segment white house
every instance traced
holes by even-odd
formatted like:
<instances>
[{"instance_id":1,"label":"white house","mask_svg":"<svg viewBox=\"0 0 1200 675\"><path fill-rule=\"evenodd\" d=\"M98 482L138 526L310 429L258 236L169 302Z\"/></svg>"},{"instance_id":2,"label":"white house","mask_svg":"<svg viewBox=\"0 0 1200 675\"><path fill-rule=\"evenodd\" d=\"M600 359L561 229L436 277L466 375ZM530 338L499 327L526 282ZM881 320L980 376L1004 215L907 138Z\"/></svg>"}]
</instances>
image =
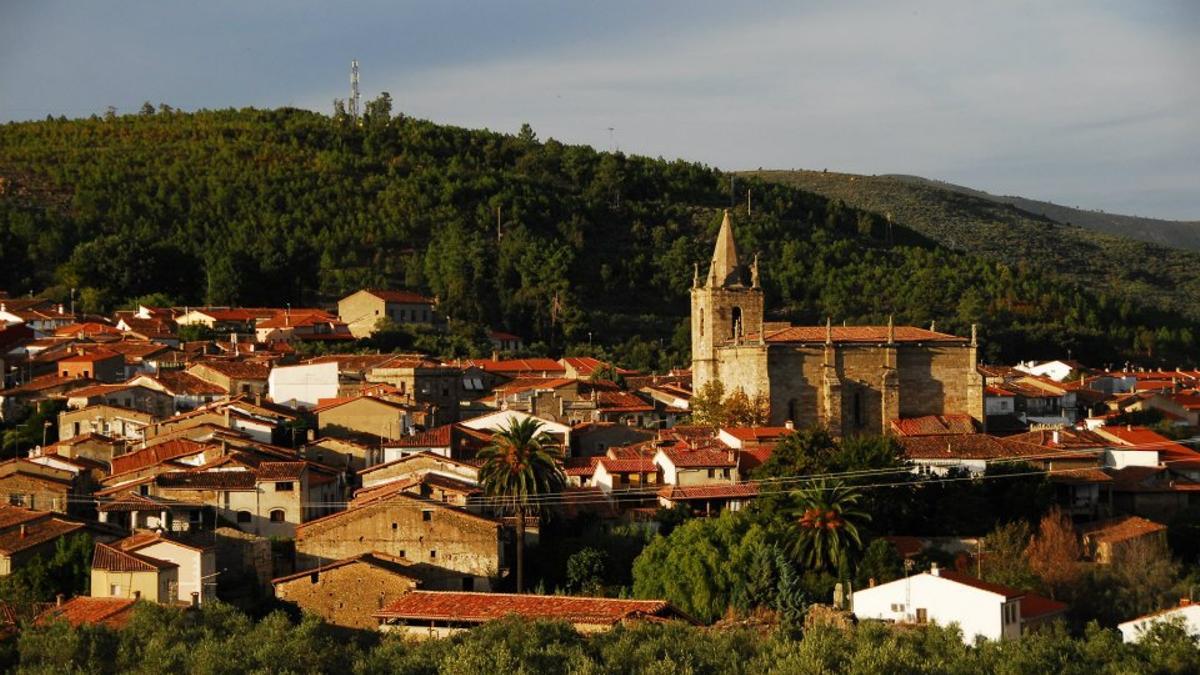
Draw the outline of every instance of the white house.
<instances>
[{"instance_id":1,"label":"white house","mask_svg":"<svg viewBox=\"0 0 1200 675\"><path fill-rule=\"evenodd\" d=\"M571 427L566 425L549 420L516 410L507 409L468 419L458 424L471 430L488 431L498 428L507 428L515 420L521 421L531 418L536 419L542 426L540 431L549 435L557 441L561 441L564 448L570 448L570 435Z\"/></svg>"},{"instance_id":2,"label":"white house","mask_svg":"<svg viewBox=\"0 0 1200 675\"><path fill-rule=\"evenodd\" d=\"M215 598L216 581L217 573L215 559L215 550L211 547L198 547L167 538L162 533L148 532L138 532L118 544L123 551L134 552L158 560L166 561L178 565L178 590L176 597L188 602L194 596L201 603Z\"/></svg>"},{"instance_id":3,"label":"white house","mask_svg":"<svg viewBox=\"0 0 1200 675\"><path fill-rule=\"evenodd\" d=\"M268 394L274 402L296 408L314 408L320 400L337 398L339 389L338 363L332 362L273 367L268 376Z\"/></svg>"},{"instance_id":4,"label":"white house","mask_svg":"<svg viewBox=\"0 0 1200 675\"><path fill-rule=\"evenodd\" d=\"M710 449L692 450L669 448L659 448L653 458L653 462L657 467L662 476L662 482L667 485L690 486L737 483L739 478L735 452Z\"/></svg>"},{"instance_id":5,"label":"white house","mask_svg":"<svg viewBox=\"0 0 1200 675\"><path fill-rule=\"evenodd\" d=\"M965 644L974 644L977 637L993 640L1008 640L1020 638L1024 626L1044 621L1065 611L1066 605L1001 585L989 583L960 573L943 570L934 565L929 572L911 576L855 592L852 597L854 614L860 619L871 619L897 623L934 623L945 626L955 624L960 628ZM1029 603L1023 612L1023 600Z\"/></svg>"},{"instance_id":6,"label":"white house","mask_svg":"<svg viewBox=\"0 0 1200 675\"><path fill-rule=\"evenodd\" d=\"M1017 364L1014 369L1022 372L1041 377L1047 377L1057 382L1063 382L1074 371L1082 370L1082 366L1078 362L1065 360L1055 360L1038 363L1031 361Z\"/></svg>"},{"instance_id":7,"label":"white house","mask_svg":"<svg viewBox=\"0 0 1200 675\"><path fill-rule=\"evenodd\" d=\"M1138 642L1155 624L1168 622L1179 621L1184 629L1191 635L1200 637L1200 604L1192 604L1187 600L1182 600L1180 606L1136 618L1118 625L1124 641L1128 643Z\"/></svg>"}]
</instances>

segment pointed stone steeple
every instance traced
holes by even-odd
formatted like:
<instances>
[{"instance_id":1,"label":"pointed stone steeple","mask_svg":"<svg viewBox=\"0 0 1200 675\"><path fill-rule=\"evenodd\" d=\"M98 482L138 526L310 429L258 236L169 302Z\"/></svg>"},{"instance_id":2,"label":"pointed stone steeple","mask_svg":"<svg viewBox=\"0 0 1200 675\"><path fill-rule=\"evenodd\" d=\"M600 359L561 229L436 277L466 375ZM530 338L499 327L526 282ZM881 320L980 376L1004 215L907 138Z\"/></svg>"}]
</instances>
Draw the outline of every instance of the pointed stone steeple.
<instances>
[{"instance_id":1,"label":"pointed stone steeple","mask_svg":"<svg viewBox=\"0 0 1200 675\"><path fill-rule=\"evenodd\" d=\"M719 286L726 286L740 283L738 258L729 211L726 209L721 227L717 238L709 276L710 285Z\"/></svg>"}]
</instances>

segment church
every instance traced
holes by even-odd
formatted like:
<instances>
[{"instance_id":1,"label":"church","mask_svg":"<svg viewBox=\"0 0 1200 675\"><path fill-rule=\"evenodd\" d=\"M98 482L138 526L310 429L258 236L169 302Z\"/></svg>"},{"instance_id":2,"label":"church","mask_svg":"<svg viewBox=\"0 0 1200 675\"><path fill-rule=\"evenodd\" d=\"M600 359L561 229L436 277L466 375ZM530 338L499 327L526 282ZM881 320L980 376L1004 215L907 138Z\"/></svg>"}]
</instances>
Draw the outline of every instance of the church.
<instances>
[{"instance_id":1,"label":"church","mask_svg":"<svg viewBox=\"0 0 1200 675\"><path fill-rule=\"evenodd\" d=\"M740 389L752 398L762 396L770 405L770 425L824 426L836 435L879 434L888 431L895 420L937 415L969 415L982 430L984 422L984 381L977 369L977 344L974 327L970 339L910 326L820 326L798 326L764 321L764 300L759 278L757 255L749 266L740 264L730 216L726 210L707 275L702 281L697 266L691 290L691 322L693 391L699 392L708 383L719 380L727 394Z\"/></svg>"}]
</instances>

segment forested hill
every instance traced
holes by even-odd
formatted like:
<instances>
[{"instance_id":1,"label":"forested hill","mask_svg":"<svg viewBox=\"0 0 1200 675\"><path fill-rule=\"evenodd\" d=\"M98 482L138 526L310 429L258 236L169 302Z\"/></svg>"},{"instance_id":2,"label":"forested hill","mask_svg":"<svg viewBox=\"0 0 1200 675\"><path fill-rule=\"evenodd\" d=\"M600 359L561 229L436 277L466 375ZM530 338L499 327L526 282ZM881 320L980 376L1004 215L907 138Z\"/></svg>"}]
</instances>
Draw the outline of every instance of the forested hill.
<instances>
[{"instance_id":1,"label":"forested hill","mask_svg":"<svg viewBox=\"0 0 1200 675\"><path fill-rule=\"evenodd\" d=\"M1050 202L1009 195L995 195L987 192L945 182L914 176L896 175L884 177L919 184L928 185L977 197L990 201L1011 205L1030 214L1045 217L1064 225L1075 225L1091 230L1121 237L1126 237L1164 246L1200 251L1200 221L1178 221L1117 214L1070 207Z\"/></svg>"},{"instance_id":2,"label":"forested hill","mask_svg":"<svg viewBox=\"0 0 1200 675\"><path fill-rule=\"evenodd\" d=\"M728 176L705 166L608 153L538 138L527 128L516 136L450 127L390 114L388 100L379 98L360 128L347 119L292 109L180 112L164 107L137 115L7 124L0 131L0 290L64 298L76 287L86 310L110 310L151 294L153 303L318 304L363 286L410 287L433 293L456 325L492 326L520 333L544 350L583 349L590 341L635 368L678 365L687 362L687 294L695 261L706 267L723 206L738 203L734 216L741 251L760 251L767 302L777 320L881 322L894 313L898 321L964 333L978 321L991 359L1060 356L1064 349L1098 363L1128 359L1176 365L1195 358L1197 318L1196 258L1148 257L1138 246L1110 270L1114 283L1056 268L1055 255L1076 253L1064 242L1015 256L1003 227L972 233L971 239L997 239L995 247L940 243L875 214L784 184L739 179L731 196ZM746 214L746 189L753 191L753 214Z\"/></svg>"}]
</instances>

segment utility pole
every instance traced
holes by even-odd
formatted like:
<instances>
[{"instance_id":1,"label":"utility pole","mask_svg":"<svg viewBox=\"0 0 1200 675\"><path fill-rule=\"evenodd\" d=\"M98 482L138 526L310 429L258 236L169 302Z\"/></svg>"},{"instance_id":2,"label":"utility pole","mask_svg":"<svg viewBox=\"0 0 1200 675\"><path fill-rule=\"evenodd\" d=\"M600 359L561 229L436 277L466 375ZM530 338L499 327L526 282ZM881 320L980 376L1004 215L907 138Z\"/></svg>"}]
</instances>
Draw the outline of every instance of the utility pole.
<instances>
[{"instance_id":1,"label":"utility pole","mask_svg":"<svg viewBox=\"0 0 1200 675\"><path fill-rule=\"evenodd\" d=\"M749 217L751 214L751 191L752 190L748 189L747 194L747 216Z\"/></svg>"}]
</instances>

